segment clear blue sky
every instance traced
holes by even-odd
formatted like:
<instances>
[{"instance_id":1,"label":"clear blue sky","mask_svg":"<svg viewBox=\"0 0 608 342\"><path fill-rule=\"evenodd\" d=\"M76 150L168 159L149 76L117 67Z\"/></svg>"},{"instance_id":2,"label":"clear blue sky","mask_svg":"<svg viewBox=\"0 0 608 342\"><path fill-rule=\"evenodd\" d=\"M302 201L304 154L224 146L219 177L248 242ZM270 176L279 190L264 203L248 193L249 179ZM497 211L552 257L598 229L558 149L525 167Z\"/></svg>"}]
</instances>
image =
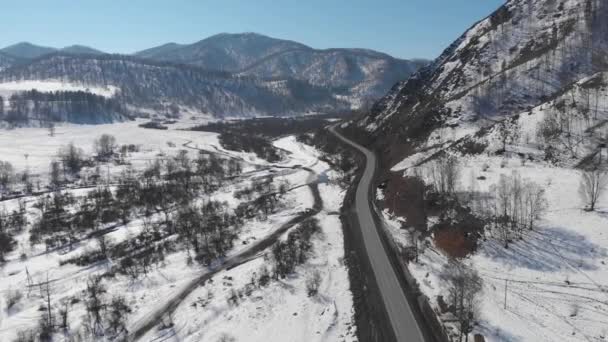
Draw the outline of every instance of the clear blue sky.
<instances>
[{"instance_id":1,"label":"clear blue sky","mask_svg":"<svg viewBox=\"0 0 608 342\"><path fill-rule=\"evenodd\" d=\"M85 44L108 52L129 53L168 42L191 43L217 33L256 32L279 38L295 40L317 48L340 47L358 47L374 49L404 58L424 57L429 58L435 57L451 42L476 21L488 15L505 0L212 0L20 0L2 2L0 9L0 47L25 40L40 45L59 47L74 44Z\"/></svg>"}]
</instances>

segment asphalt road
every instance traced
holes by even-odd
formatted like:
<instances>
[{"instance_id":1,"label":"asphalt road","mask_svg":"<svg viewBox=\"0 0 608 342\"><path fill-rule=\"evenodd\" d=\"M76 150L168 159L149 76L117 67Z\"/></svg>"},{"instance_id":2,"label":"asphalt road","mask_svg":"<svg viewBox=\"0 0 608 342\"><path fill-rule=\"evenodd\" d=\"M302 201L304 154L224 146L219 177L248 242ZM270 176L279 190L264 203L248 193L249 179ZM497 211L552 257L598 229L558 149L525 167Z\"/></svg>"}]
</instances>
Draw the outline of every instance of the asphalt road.
<instances>
[{"instance_id":1,"label":"asphalt road","mask_svg":"<svg viewBox=\"0 0 608 342\"><path fill-rule=\"evenodd\" d=\"M424 342L425 340L404 292L401 286L397 275L392 266L383 244L371 212L370 203L370 189L376 166L376 158L373 152L343 137L331 127L330 131L340 139L364 153L366 160L366 167L357 188L355 204L360 227L367 252L381 296L397 341L402 342Z\"/></svg>"}]
</instances>

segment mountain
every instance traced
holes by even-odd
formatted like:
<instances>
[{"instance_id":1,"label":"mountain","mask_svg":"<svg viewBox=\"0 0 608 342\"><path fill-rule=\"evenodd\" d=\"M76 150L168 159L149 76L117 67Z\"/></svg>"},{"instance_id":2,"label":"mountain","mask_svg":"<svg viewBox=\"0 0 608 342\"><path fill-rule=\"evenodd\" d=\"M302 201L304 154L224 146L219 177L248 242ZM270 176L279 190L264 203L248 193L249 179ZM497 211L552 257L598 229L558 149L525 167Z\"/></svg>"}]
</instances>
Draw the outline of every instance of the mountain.
<instances>
[{"instance_id":1,"label":"mountain","mask_svg":"<svg viewBox=\"0 0 608 342\"><path fill-rule=\"evenodd\" d=\"M357 105L366 98L378 98L386 93L394 83L409 76L427 62L421 60L413 61L401 60L375 51L359 49L337 49L317 50L300 43L272 38L254 33L245 33L241 34L219 34L190 45L181 45L172 43L137 53L136 56L161 61L167 61L198 66L211 70L221 70L259 78L274 79L292 78L305 81L314 85L346 90L346 95Z\"/></svg>"},{"instance_id":2,"label":"mountain","mask_svg":"<svg viewBox=\"0 0 608 342\"><path fill-rule=\"evenodd\" d=\"M171 42L163 45L151 48L134 53L135 56L147 59L162 59L157 56L162 56L167 54L174 50L178 49L185 46L185 45L175 43Z\"/></svg>"},{"instance_id":3,"label":"mountain","mask_svg":"<svg viewBox=\"0 0 608 342\"><path fill-rule=\"evenodd\" d=\"M166 61L199 66L206 69L232 72L236 72L270 55L287 50L300 49L311 49L303 44L285 40L276 39L253 33L235 34L224 33L215 35L192 44L186 45L168 44L138 53L135 56L162 61Z\"/></svg>"},{"instance_id":4,"label":"mountain","mask_svg":"<svg viewBox=\"0 0 608 342\"><path fill-rule=\"evenodd\" d=\"M2 70L9 67L13 65L17 62L17 58L14 57L1 52L0 53L0 70Z\"/></svg>"},{"instance_id":5,"label":"mountain","mask_svg":"<svg viewBox=\"0 0 608 342\"><path fill-rule=\"evenodd\" d=\"M434 61L407 80L396 84L386 96L375 104L370 114L358 122L358 126L366 131L377 148L383 152L384 162L389 166L422 148L433 144L429 137L445 136L450 131L455 134L450 140L458 140L466 133L494 125L501 120L542 106L556 108L555 99L572 89L575 84L586 84L591 92L602 93L603 82L588 83L588 79L608 70L608 23L604 19L608 14L608 3L602 0L551 1L539 0L510 0L491 15L469 29Z\"/></svg>"},{"instance_id":6,"label":"mountain","mask_svg":"<svg viewBox=\"0 0 608 342\"><path fill-rule=\"evenodd\" d=\"M105 52L86 46L80 45L70 45L72 46L65 47L61 49L61 52L65 53L74 54L89 54L96 55L105 54Z\"/></svg>"},{"instance_id":7,"label":"mountain","mask_svg":"<svg viewBox=\"0 0 608 342\"><path fill-rule=\"evenodd\" d=\"M0 73L0 81L8 82L36 81L40 82L61 80L62 82L93 87L118 89L114 97L124 104L133 108L143 108L152 109L157 112L179 112L179 106L186 107L192 110L222 116L285 115L299 114L307 112L347 109L349 104L334 97L334 93L325 88L314 86L304 82L292 79L274 80L262 80L250 77L238 76L223 72L209 71L197 67L166 63L153 62L129 56L111 55L79 55L56 53L5 70Z\"/></svg>"},{"instance_id":8,"label":"mountain","mask_svg":"<svg viewBox=\"0 0 608 342\"><path fill-rule=\"evenodd\" d=\"M45 47L36 45L26 42L22 42L0 49L2 53L18 58L25 59L32 59L37 58L50 53L57 51L57 49L49 47Z\"/></svg>"},{"instance_id":9,"label":"mountain","mask_svg":"<svg viewBox=\"0 0 608 342\"><path fill-rule=\"evenodd\" d=\"M31 60L60 51L60 52L72 54L104 54L104 52L87 46L79 45L72 45L60 49L35 45L27 42L22 42L0 49L0 53L6 56L12 57L13 61L18 60Z\"/></svg>"},{"instance_id":10,"label":"mountain","mask_svg":"<svg viewBox=\"0 0 608 342\"><path fill-rule=\"evenodd\" d=\"M342 111L361 107L385 94L396 82L409 76L427 62L420 60L410 61L397 59L376 51L360 49L337 49L317 50L297 42L277 39L253 33L219 34L189 45L170 43L138 52L132 56L110 55L87 46L75 45L59 49L42 47L27 43L20 43L0 50L0 80L13 83L5 87L11 91L42 82L47 90L62 91L92 87L112 87L120 90L114 95L129 108L145 108L149 112L167 114L182 106L193 112L203 112L219 116L288 115L310 112ZM57 81L71 83L63 87Z\"/></svg>"},{"instance_id":11,"label":"mountain","mask_svg":"<svg viewBox=\"0 0 608 342\"><path fill-rule=\"evenodd\" d=\"M428 62L422 60L414 61L399 60L385 54L369 50L355 49L338 49L316 50L309 49L284 51L269 56L241 70L241 74L264 78L275 78L288 77L303 80L315 85L336 88L346 89L351 96L356 99L375 98L382 96L398 81L412 74Z\"/></svg>"}]
</instances>

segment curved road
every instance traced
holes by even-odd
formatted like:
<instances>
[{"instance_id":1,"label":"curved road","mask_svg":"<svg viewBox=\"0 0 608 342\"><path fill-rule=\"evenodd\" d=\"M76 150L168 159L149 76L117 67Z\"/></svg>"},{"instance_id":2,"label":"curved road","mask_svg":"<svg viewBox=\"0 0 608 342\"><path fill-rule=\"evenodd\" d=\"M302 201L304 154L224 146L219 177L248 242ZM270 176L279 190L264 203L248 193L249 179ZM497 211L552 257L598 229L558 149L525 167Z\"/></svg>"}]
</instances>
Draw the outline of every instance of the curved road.
<instances>
[{"instance_id":1,"label":"curved road","mask_svg":"<svg viewBox=\"0 0 608 342\"><path fill-rule=\"evenodd\" d=\"M397 341L402 342L424 342L425 340L397 276L386 252L371 212L369 195L376 166L376 158L373 152L347 139L330 127L330 131L340 139L363 153L366 158L366 167L357 188L355 205L358 219L364 242L381 296Z\"/></svg>"}]
</instances>

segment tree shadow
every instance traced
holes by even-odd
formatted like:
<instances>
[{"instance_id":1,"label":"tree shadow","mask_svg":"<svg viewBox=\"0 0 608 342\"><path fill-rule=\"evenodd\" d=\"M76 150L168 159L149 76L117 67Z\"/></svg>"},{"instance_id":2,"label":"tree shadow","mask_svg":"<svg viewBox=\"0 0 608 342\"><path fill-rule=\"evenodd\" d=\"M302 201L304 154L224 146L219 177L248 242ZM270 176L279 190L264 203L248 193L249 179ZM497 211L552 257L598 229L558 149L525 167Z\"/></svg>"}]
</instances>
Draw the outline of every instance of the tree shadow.
<instances>
[{"instance_id":1,"label":"tree shadow","mask_svg":"<svg viewBox=\"0 0 608 342\"><path fill-rule=\"evenodd\" d=\"M582 270L595 270L598 266L594 263L595 259L606 257L606 249L593 243L574 231L558 227L553 227L535 231L525 231L523 239L509 244L507 249L500 241L490 240L483 244L482 251L489 258L503 263L513 267L521 267L536 271L555 272L573 267Z\"/></svg>"},{"instance_id":2,"label":"tree shadow","mask_svg":"<svg viewBox=\"0 0 608 342\"><path fill-rule=\"evenodd\" d=\"M522 337L514 335L510 332L490 324L486 321L481 321L475 328L473 333L476 334L478 333L484 336L487 341L490 337L494 340L509 342L518 342L523 341Z\"/></svg>"}]
</instances>

